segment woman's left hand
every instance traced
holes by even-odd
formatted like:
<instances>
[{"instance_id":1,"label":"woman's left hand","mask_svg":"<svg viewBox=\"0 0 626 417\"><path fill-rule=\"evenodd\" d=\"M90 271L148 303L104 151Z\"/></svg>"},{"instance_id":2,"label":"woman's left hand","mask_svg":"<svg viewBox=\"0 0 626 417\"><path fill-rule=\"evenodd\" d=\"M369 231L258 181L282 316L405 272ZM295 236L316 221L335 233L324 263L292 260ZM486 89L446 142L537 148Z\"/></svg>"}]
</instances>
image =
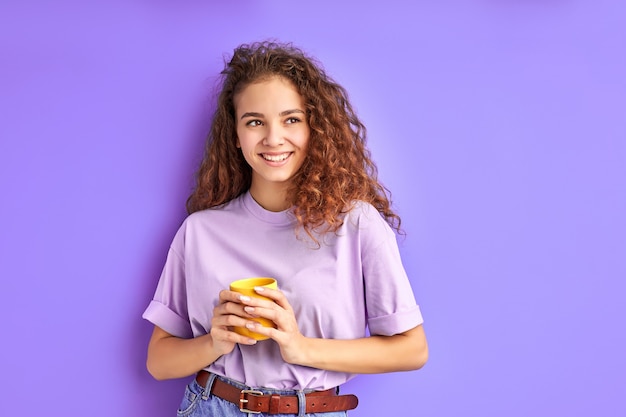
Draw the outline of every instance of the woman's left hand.
<instances>
[{"instance_id":1,"label":"woman's left hand","mask_svg":"<svg viewBox=\"0 0 626 417\"><path fill-rule=\"evenodd\" d=\"M251 297L246 300L241 302L246 305L244 311L254 317L260 317L268 319L276 324L276 328L271 328L265 327L255 322L250 322L247 326L250 330L269 337L275 341L279 345L282 357L288 363L297 364L301 362L301 358L305 352L306 337L300 333L293 309L282 291L261 287L255 288L255 290L258 294L268 298L272 301Z\"/></svg>"},{"instance_id":2,"label":"woman's left hand","mask_svg":"<svg viewBox=\"0 0 626 417\"><path fill-rule=\"evenodd\" d=\"M352 339L338 339L306 337L300 333L293 309L282 291L264 288L256 289L258 294L269 299L246 297L239 302L244 305L244 311L252 317L263 317L274 322L278 328L268 328L250 320L246 325L249 329L273 339L279 346L283 360L288 363L339 372L354 373L378 373L413 370L421 368L428 359L428 348L423 328L420 324L406 331L391 336L375 335Z\"/></svg>"}]
</instances>

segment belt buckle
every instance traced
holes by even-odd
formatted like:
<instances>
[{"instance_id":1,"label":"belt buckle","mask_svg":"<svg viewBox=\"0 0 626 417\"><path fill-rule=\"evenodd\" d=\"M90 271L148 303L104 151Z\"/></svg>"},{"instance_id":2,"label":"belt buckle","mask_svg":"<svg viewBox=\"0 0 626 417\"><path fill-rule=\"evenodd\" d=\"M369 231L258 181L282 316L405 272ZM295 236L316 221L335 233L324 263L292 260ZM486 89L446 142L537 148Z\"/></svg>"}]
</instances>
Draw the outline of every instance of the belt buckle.
<instances>
[{"instance_id":1,"label":"belt buckle","mask_svg":"<svg viewBox=\"0 0 626 417\"><path fill-rule=\"evenodd\" d=\"M240 406L239 410L244 413L248 413L259 414L262 412L260 411L255 411L245 408L245 403L249 403L249 400L244 398L245 394L264 395L263 392L256 390L249 390L245 389L240 391Z\"/></svg>"}]
</instances>

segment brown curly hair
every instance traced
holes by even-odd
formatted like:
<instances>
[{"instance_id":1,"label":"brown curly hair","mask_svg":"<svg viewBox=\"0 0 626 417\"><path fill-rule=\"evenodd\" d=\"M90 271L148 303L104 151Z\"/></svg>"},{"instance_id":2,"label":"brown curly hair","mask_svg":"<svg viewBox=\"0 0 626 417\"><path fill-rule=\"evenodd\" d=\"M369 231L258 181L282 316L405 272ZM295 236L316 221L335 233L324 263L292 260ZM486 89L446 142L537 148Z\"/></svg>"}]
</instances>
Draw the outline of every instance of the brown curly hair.
<instances>
[{"instance_id":1,"label":"brown curly hair","mask_svg":"<svg viewBox=\"0 0 626 417\"><path fill-rule=\"evenodd\" d=\"M392 210L388 191L377 179L377 169L366 146L366 129L349 103L347 92L327 75L319 63L291 44L260 42L238 47L222 72L221 89L206 146L204 158L196 175L196 186L187 201L187 209L190 213L222 205L243 194L251 187L252 171L237 146L234 97L250 84L277 76L290 81L302 96L305 103L310 133L308 152L303 164L291 183L288 196L298 223L316 243L313 233L336 232L343 223L343 214L350 210L357 200L372 204L396 231L400 231L400 217Z\"/></svg>"}]
</instances>

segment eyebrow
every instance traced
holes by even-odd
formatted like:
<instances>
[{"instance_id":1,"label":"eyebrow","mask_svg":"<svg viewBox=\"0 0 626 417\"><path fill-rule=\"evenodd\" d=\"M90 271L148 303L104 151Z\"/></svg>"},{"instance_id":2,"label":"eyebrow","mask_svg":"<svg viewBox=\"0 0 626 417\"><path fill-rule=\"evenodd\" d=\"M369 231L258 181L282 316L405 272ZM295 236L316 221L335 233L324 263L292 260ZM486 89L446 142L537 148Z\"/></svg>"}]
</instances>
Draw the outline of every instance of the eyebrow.
<instances>
[{"instance_id":1,"label":"eyebrow","mask_svg":"<svg viewBox=\"0 0 626 417\"><path fill-rule=\"evenodd\" d=\"M281 117L296 113L306 114L303 110L299 109L290 109L280 112L279 115ZM241 116L241 120L247 117L253 117L262 118L265 116L261 113L253 112L246 112Z\"/></svg>"}]
</instances>

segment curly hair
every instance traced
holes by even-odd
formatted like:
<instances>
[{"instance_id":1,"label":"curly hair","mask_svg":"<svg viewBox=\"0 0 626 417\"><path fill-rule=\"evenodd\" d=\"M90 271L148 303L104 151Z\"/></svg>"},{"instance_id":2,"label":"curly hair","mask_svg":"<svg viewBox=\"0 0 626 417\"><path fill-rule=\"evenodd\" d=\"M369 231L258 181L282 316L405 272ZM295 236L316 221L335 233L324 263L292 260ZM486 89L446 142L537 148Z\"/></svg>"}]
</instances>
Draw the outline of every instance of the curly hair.
<instances>
[{"instance_id":1,"label":"curly hair","mask_svg":"<svg viewBox=\"0 0 626 417\"><path fill-rule=\"evenodd\" d=\"M249 190L253 173L237 145L234 97L248 85L278 76L291 82L304 100L310 132L308 151L302 166L296 174L288 190L288 198L298 223L316 243L315 233L336 232L343 223L344 214L354 207L356 200L371 203L394 229L400 233L400 217L391 209L390 192L377 180L377 169L366 146L366 129L351 106L346 90L330 78L316 61L291 44L281 44L270 42L260 42L238 47L222 72L221 88L206 145L205 154L196 176L196 186L187 201L187 209L189 213L223 205Z\"/></svg>"}]
</instances>

